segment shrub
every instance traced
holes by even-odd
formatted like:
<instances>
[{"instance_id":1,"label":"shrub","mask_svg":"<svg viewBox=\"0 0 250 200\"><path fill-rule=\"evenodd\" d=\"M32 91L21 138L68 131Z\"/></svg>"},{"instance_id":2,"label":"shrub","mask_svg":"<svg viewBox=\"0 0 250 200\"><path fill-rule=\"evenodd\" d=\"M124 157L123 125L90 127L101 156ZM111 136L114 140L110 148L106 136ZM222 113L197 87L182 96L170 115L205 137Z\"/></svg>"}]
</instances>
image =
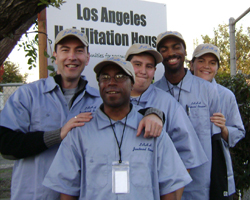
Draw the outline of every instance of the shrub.
<instances>
[{"instance_id":1,"label":"shrub","mask_svg":"<svg viewBox=\"0 0 250 200\"><path fill-rule=\"evenodd\" d=\"M216 79L217 83L221 84L231 90L234 94L237 100L242 119L246 132L246 137L237 143L235 147L230 149L233 164L234 172L236 187L237 191L243 192L245 188L245 190L249 189L250 185L250 154L249 150L250 146L250 81L245 78L247 77L241 74L237 74L237 75L232 77L228 74L217 74Z\"/></svg>"}]
</instances>

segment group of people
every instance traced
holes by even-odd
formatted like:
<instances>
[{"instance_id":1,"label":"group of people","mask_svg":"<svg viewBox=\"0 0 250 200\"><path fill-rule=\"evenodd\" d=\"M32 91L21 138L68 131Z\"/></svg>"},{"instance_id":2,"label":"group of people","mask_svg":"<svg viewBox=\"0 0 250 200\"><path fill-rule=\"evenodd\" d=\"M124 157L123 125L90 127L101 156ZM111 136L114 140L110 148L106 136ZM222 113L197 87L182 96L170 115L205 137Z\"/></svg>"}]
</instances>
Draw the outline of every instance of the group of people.
<instances>
[{"instance_id":1,"label":"group of people","mask_svg":"<svg viewBox=\"0 0 250 200\"><path fill-rule=\"evenodd\" d=\"M57 66L57 75L22 86L10 97L0 115L0 152L6 159L15 159L11 187L11 199L60 199L64 200L73 199L103 199L198 200L230 200L235 192L235 187L229 147L233 146L246 135L234 94L229 90L215 82L214 78L219 67L220 55L218 47L211 44L201 44L194 50L190 70L184 67L186 52L186 44L181 34L175 31L167 31L158 35L156 50L147 44L133 44L127 51L124 59L117 57L110 57L98 63L94 68L100 91L88 85L87 77L81 75L90 58L88 40L86 35L75 29L67 29L58 33L54 47L55 62ZM158 62L164 64L165 72L160 80L152 84Z\"/></svg>"}]
</instances>

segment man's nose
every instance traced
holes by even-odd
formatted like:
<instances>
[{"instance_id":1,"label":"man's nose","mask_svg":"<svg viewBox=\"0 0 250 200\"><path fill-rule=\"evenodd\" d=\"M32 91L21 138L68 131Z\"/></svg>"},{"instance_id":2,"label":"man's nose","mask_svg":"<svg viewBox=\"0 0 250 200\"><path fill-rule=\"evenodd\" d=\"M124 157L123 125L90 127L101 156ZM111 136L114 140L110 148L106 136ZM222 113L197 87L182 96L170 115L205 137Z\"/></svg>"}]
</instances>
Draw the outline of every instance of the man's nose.
<instances>
[{"instance_id":1,"label":"man's nose","mask_svg":"<svg viewBox=\"0 0 250 200\"><path fill-rule=\"evenodd\" d=\"M76 55L74 51L70 51L69 54L69 59L72 60L76 60Z\"/></svg>"}]
</instances>

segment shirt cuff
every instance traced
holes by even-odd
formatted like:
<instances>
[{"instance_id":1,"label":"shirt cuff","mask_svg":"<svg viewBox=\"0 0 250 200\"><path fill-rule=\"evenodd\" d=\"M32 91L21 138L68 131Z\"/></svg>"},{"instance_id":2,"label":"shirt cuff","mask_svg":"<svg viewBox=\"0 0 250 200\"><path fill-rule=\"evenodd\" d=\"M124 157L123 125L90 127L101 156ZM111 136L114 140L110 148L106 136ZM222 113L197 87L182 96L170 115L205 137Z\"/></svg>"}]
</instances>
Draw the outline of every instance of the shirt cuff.
<instances>
[{"instance_id":1,"label":"shirt cuff","mask_svg":"<svg viewBox=\"0 0 250 200\"><path fill-rule=\"evenodd\" d=\"M56 144L62 143L61 142L62 140L60 135L61 131L61 129L56 129L58 130L44 132L44 141L45 145L49 148Z\"/></svg>"},{"instance_id":2,"label":"shirt cuff","mask_svg":"<svg viewBox=\"0 0 250 200\"><path fill-rule=\"evenodd\" d=\"M144 117L151 114L155 114L156 115L162 120L163 124L165 123L165 115L164 114L161 110L151 107L147 109L144 115Z\"/></svg>"}]
</instances>

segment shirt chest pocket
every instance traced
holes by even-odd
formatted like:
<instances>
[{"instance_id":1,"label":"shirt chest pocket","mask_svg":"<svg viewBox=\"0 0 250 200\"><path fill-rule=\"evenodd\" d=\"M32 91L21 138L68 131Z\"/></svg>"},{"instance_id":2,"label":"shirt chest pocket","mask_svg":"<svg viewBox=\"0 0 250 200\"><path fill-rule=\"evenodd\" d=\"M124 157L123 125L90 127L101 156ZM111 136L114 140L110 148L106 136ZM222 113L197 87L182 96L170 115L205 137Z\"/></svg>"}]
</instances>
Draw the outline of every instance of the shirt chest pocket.
<instances>
[{"instance_id":1,"label":"shirt chest pocket","mask_svg":"<svg viewBox=\"0 0 250 200\"><path fill-rule=\"evenodd\" d=\"M31 116L30 119L30 131L48 131L55 130L61 128L61 121L63 113L62 113L55 109L50 109L46 107L41 106L33 111Z\"/></svg>"},{"instance_id":2,"label":"shirt chest pocket","mask_svg":"<svg viewBox=\"0 0 250 200\"><path fill-rule=\"evenodd\" d=\"M131 168L130 173L131 182L135 187L139 187L152 189L152 176L153 172L151 172L152 170L152 165L153 161L150 159L151 157L140 156L136 154L132 154L130 160L131 158L130 163Z\"/></svg>"},{"instance_id":3,"label":"shirt chest pocket","mask_svg":"<svg viewBox=\"0 0 250 200\"><path fill-rule=\"evenodd\" d=\"M92 188L98 189L102 188L106 186L108 181L108 160L107 156L100 156L90 157L86 156L85 163L86 161L86 181L87 187Z\"/></svg>"},{"instance_id":4,"label":"shirt chest pocket","mask_svg":"<svg viewBox=\"0 0 250 200\"><path fill-rule=\"evenodd\" d=\"M208 130L210 134L210 119L209 112L207 108L208 107L200 107L196 106L198 107L190 107L190 111L189 116L191 122L195 130L198 135L198 136L202 134L207 134L207 132Z\"/></svg>"},{"instance_id":5,"label":"shirt chest pocket","mask_svg":"<svg viewBox=\"0 0 250 200\"><path fill-rule=\"evenodd\" d=\"M190 107L190 111L189 116L192 118L198 118L202 117L200 118L205 118L209 117L208 112L208 111L207 107L203 106L205 107L201 106L203 107L195 106L190 106L189 109Z\"/></svg>"}]
</instances>

